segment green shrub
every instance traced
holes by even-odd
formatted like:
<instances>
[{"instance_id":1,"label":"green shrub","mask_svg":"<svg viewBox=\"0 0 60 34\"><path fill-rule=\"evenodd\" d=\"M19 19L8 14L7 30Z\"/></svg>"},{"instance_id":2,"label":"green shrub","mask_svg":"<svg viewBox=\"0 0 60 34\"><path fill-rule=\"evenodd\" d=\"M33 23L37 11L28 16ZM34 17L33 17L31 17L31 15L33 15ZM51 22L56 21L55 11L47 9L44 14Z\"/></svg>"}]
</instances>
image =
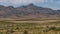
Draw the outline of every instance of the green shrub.
<instances>
[{"instance_id":1,"label":"green shrub","mask_svg":"<svg viewBox=\"0 0 60 34\"><path fill-rule=\"evenodd\" d=\"M24 33L22 34L28 34L28 31L24 31Z\"/></svg>"}]
</instances>

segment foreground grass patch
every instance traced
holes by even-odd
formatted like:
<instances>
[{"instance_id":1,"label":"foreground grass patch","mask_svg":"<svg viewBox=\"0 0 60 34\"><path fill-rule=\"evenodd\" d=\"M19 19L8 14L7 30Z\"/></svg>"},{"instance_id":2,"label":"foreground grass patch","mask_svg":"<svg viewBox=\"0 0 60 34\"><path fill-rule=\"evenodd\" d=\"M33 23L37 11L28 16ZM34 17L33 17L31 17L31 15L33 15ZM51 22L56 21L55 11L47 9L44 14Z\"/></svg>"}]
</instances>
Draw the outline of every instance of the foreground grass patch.
<instances>
[{"instance_id":1,"label":"foreground grass patch","mask_svg":"<svg viewBox=\"0 0 60 34\"><path fill-rule=\"evenodd\" d=\"M45 22L44 23L13 23L13 22L8 22L8 21L0 21L0 32L4 32L5 34L10 34L13 33L15 34L18 33L21 34L21 33L24 34L26 30L28 34L42 34L43 32L44 34L46 33L47 34L51 33L51 32L59 32L60 31L60 27L57 27L57 26L60 26L60 21L57 22L48 22L48 23L45 23ZM53 31L51 31L52 29ZM53 25L51 26L51 25ZM30 22L30 21L29 22ZM50 31L51 31L51 32ZM2 33L1 33L2 34Z\"/></svg>"}]
</instances>

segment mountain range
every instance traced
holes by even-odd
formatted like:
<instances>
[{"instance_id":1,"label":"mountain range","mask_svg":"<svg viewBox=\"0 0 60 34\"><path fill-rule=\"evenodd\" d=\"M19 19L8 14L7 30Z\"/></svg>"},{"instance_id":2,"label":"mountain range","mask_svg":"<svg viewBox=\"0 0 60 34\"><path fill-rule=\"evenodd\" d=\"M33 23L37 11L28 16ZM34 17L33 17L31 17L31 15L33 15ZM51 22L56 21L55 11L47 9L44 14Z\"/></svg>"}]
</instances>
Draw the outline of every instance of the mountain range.
<instances>
[{"instance_id":1,"label":"mountain range","mask_svg":"<svg viewBox=\"0 0 60 34\"><path fill-rule=\"evenodd\" d=\"M6 18L19 19L32 19L37 18L35 19L44 18L49 18L53 19L51 18L57 19L55 18L60 18L60 10L54 10L50 8L39 7L31 3L31 4L24 6L22 6L15 8L12 6L8 6L8 7L0 5L0 18Z\"/></svg>"}]
</instances>

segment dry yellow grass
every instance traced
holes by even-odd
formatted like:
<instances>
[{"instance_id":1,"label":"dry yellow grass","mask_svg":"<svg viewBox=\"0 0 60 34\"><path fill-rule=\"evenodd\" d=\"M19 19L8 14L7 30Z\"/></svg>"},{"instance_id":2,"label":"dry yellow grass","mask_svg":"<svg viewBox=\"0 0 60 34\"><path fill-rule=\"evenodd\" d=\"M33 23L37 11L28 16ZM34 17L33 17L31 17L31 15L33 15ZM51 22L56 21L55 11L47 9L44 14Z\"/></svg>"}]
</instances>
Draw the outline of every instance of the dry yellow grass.
<instances>
[{"instance_id":1,"label":"dry yellow grass","mask_svg":"<svg viewBox=\"0 0 60 34\"><path fill-rule=\"evenodd\" d=\"M44 32L44 30L46 30L47 29L47 26L52 27L53 26L57 27L58 26L60 27L60 20L43 20L43 21L15 21L15 20L8 20L8 21L5 21L5 23L3 21L2 25L5 24L7 25L7 23L6 22L8 22L8 28L11 29L9 25L13 25L13 26L11 26L13 31L14 30L14 33L12 33L12 34L23 34L24 33L24 30L27 30L29 34L58 34L59 33L60 34L60 31L53 31L53 30L51 30L47 32ZM6 30L0 30L0 32L6 32ZM19 29L16 30L16 27L19 27ZM11 24L9 24L10 22ZM1 23L1 22L0 22ZM13 24L12 24L13 23ZM1 25L1 24L0 24ZM11 34L11 33L10 34Z\"/></svg>"},{"instance_id":2,"label":"dry yellow grass","mask_svg":"<svg viewBox=\"0 0 60 34\"><path fill-rule=\"evenodd\" d=\"M19 23L45 23L56 22L60 21L60 20L48 20L36 21L19 21L11 20L6 21L8 22Z\"/></svg>"}]
</instances>

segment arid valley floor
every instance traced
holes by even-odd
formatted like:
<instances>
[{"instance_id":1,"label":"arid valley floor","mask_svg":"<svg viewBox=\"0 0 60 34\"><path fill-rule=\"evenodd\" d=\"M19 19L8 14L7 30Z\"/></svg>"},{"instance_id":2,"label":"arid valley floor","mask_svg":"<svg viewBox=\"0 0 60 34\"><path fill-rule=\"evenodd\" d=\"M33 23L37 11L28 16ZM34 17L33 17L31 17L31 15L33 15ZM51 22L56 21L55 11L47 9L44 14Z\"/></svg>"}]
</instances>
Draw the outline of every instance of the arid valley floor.
<instances>
[{"instance_id":1,"label":"arid valley floor","mask_svg":"<svg viewBox=\"0 0 60 34\"><path fill-rule=\"evenodd\" d=\"M10 20L6 21L8 20L4 21L0 21L0 34L60 34L60 20L47 20L35 21L18 21L12 20L14 21Z\"/></svg>"}]
</instances>

